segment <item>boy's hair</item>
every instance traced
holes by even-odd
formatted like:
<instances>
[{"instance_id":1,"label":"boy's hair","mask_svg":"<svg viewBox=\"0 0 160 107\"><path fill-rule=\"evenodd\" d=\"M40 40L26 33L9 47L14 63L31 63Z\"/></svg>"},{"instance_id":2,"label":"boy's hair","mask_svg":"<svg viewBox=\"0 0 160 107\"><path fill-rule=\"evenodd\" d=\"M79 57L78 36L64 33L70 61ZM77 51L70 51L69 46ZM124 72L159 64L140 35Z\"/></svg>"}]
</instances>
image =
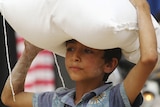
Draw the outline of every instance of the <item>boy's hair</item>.
<instances>
[{"instance_id":1,"label":"boy's hair","mask_svg":"<svg viewBox=\"0 0 160 107\"><path fill-rule=\"evenodd\" d=\"M103 57L105 61L105 63L110 63L112 60L112 58L117 58L118 62L120 61L122 55L121 50L120 48L115 48L111 49L106 49L104 53L104 57ZM112 72L110 73L106 73L103 78L103 81L107 81L107 80L109 76ZM118 65L117 64L117 66L118 66Z\"/></svg>"}]
</instances>

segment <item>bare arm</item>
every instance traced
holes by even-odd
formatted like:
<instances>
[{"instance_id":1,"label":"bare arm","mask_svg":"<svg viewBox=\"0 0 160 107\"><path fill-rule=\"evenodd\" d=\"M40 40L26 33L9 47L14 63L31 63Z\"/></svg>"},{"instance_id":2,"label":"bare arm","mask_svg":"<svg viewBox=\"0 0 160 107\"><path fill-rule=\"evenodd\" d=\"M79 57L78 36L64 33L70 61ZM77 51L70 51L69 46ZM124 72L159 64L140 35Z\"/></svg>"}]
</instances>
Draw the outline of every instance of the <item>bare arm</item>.
<instances>
[{"instance_id":1,"label":"bare arm","mask_svg":"<svg viewBox=\"0 0 160 107\"><path fill-rule=\"evenodd\" d=\"M27 72L33 60L38 53L41 49L34 47L36 46L31 45L27 42L25 42L25 49L22 55L16 64L12 71L12 81L15 94L15 98L16 100L14 103L12 95L9 81L10 78L7 79L6 83L2 92L2 102L6 105L12 107L32 107L32 99L33 93L30 93L24 92L24 84Z\"/></svg>"},{"instance_id":2,"label":"bare arm","mask_svg":"<svg viewBox=\"0 0 160 107\"><path fill-rule=\"evenodd\" d=\"M129 99L131 104L133 103L135 99L138 95L143 87L148 77L152 71L155 66L157 62L158 57L157 48L157 42L155 32L151 19L150 12L150 8L147 2L147 0L130 0L133 5L135 6L137 13L138 19L139 33L140 51L140 58L138 62L129 73L124 81L124 86Z\"/></svg>"}]
</instances>

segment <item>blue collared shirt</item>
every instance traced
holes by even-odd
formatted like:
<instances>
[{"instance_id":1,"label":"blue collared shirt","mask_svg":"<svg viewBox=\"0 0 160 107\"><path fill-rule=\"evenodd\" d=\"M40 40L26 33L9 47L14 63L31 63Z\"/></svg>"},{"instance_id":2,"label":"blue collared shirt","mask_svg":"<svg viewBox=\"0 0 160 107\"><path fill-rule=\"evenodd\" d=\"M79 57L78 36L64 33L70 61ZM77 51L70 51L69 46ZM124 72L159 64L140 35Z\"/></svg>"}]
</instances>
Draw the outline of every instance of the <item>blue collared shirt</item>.
<instances>
[{"instance_id":1,"label":"blue collared shirt","mask_svg":"<svg viewBox=\"0 0 160 107\"><path fill-rule=\"evenodd\" d=\"M133 105L130 105L128 98L124 89L123 83L113 86L112 83L106 83L106 84L100 87L85 94L83 96L79 103L75 105L74 100L75 93L75 89L59 88L54 92L48 92L44 93L34 94L33 101L33 107L139 107L142 103L143 99L141 94L137 97Z\"/></svg>"}]
</instances>

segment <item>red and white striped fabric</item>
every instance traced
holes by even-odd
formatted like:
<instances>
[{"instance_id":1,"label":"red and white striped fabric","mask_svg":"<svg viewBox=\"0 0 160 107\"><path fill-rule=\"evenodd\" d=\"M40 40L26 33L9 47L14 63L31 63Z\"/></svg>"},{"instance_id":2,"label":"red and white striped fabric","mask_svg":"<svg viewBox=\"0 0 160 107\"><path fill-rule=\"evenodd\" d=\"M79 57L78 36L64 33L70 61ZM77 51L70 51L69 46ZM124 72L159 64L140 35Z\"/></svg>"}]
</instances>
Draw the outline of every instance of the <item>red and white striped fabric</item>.
<instances>
[{"instance_id":1,"label":"red and white striped fabric","mask_svg":"<svg viewBox=\"0 0 160 107\"><path fill-rule=\"evenodd\" d=\"M51 91L55 90L55 83L54 66L54 60L53 53L46 50L45 50L41 52L36 56L36 57L33 62L28 72L25 83L25 91L30 92L38 92ZM24 49L24 41L22 37L18 36L18 34L16 34L17 49L17 53L18 57L19 58Z\"/></svg>"}]
</instances>

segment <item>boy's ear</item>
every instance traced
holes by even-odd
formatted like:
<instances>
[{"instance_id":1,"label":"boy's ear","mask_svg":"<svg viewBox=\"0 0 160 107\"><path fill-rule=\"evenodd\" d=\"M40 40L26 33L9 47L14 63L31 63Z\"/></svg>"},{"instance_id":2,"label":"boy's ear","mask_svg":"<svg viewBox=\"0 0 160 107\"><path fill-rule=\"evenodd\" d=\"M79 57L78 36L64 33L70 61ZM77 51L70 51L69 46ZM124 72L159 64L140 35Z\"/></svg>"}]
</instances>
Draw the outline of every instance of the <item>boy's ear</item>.
<instances>
[{"instance_id":1,"label":"boy's ear","mask_svg":"<svg viewBox=\"0 0 160 107\"><path fill-rule=\"evenodd\" d=\"M117 67L118 63L118 59L116 58L112 58L112 61L109 62L105 64L104 69L105 74L106 73L110 73Z\"/></svg>"}]
</instances>

